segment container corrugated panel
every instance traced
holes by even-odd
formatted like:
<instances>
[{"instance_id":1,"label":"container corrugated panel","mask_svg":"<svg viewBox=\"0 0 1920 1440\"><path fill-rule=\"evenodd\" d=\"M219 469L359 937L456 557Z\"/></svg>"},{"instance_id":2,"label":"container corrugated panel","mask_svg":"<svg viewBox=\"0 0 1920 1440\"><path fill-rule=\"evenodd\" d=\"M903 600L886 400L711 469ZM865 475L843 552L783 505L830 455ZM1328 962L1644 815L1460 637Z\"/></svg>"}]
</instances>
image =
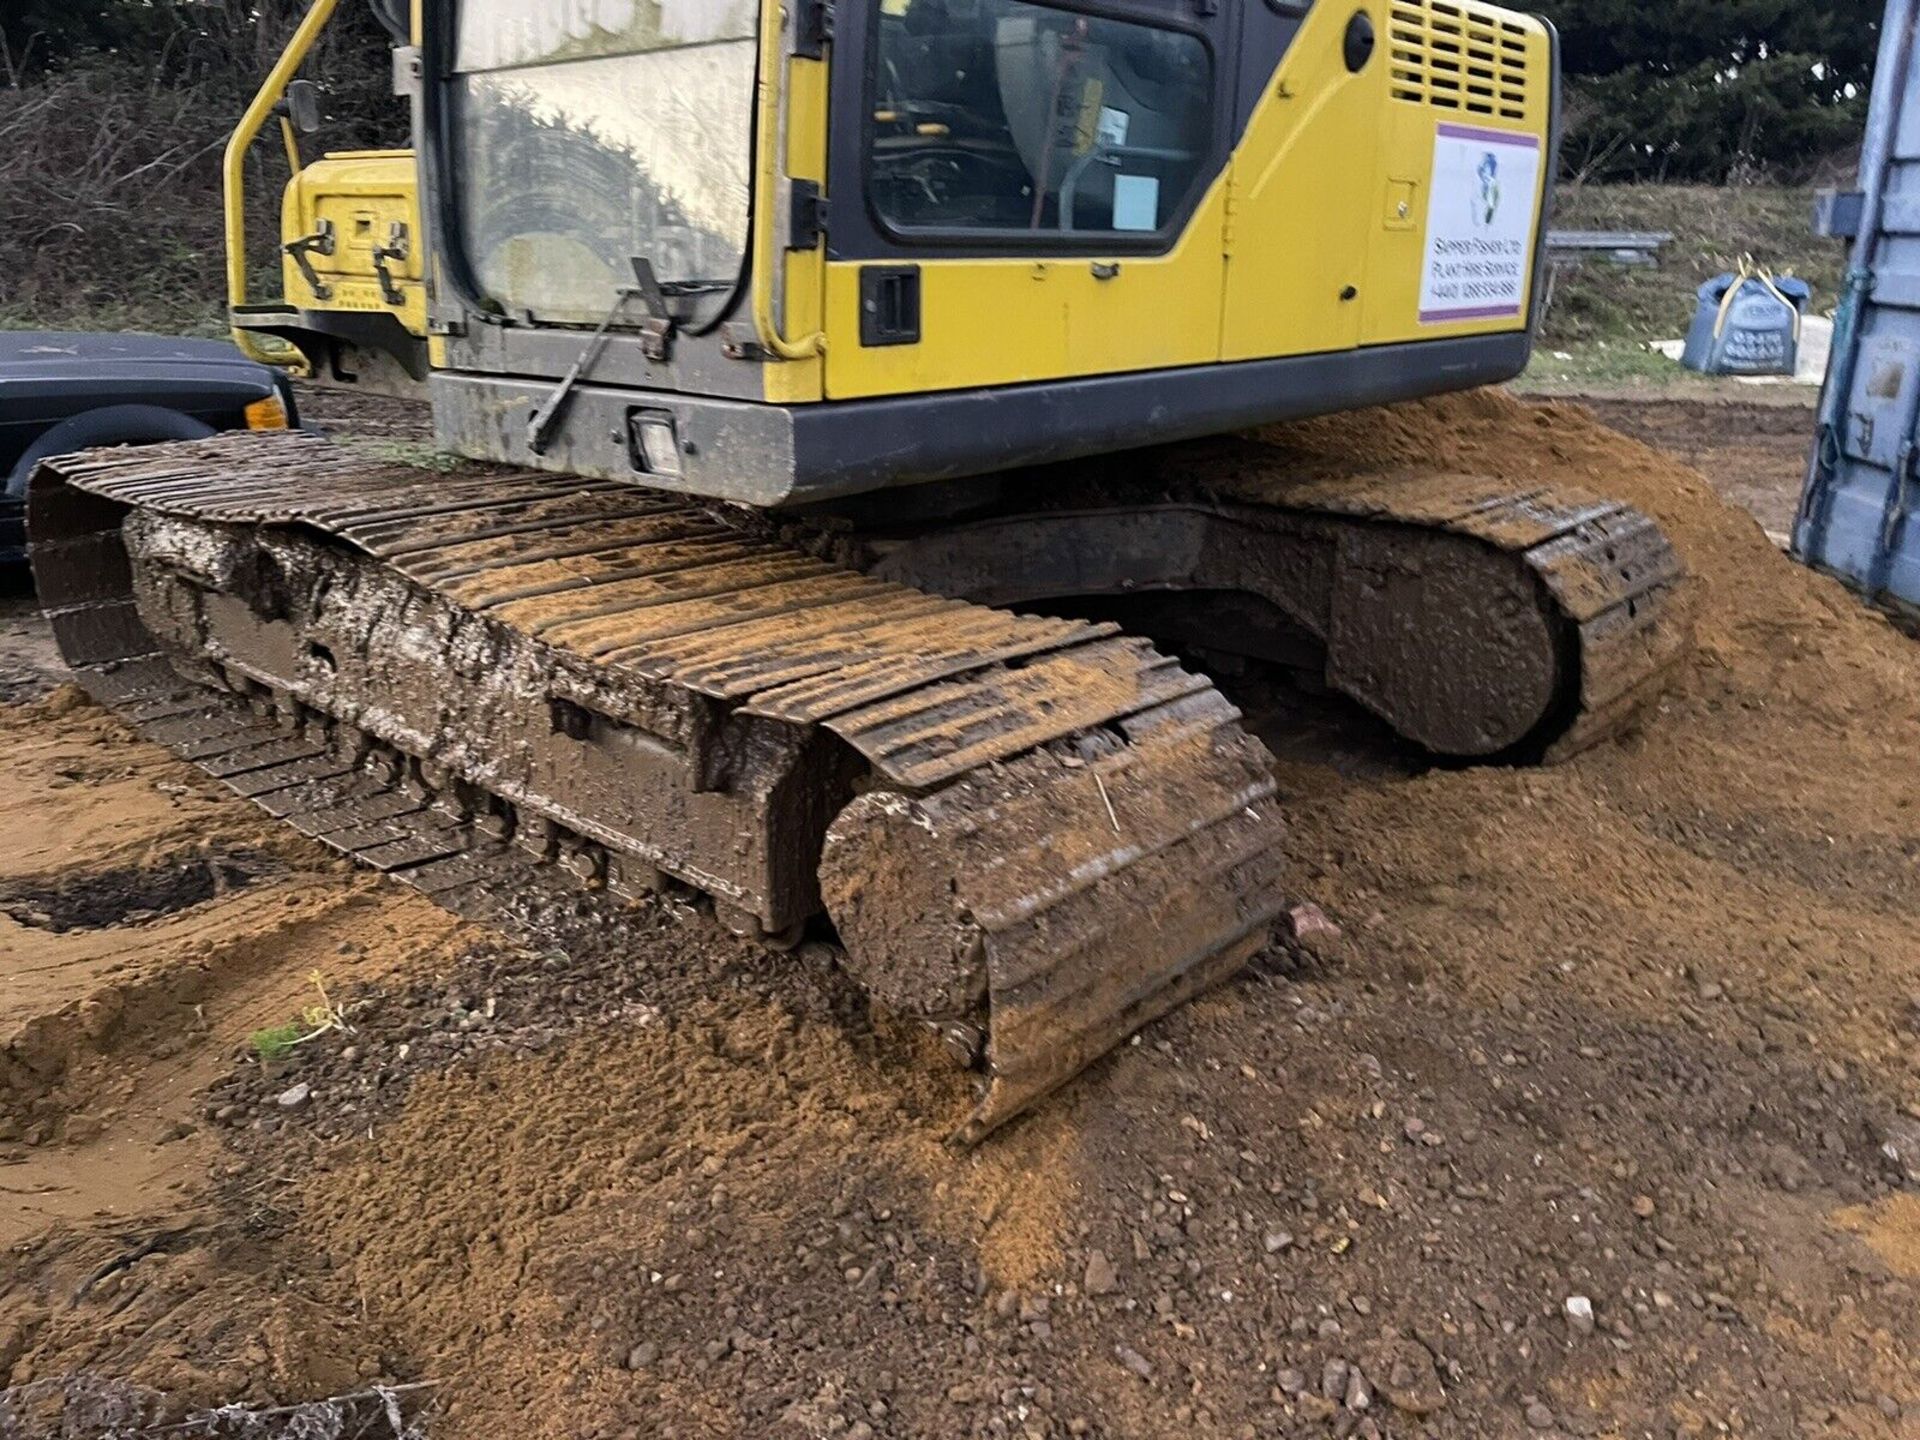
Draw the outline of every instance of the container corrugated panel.
<instances>
[{"instance_id":1,"label":"container corrugated panel","mask_svg":"<svg viewBox=\"0 0 1920 1440\"><path fill-rule=\"evenodd\" d=\"M1884 27L1860 182L1867 196L1849 277L1836 318L1834 349L1819 414L1818 435L1792 539L1796 558L1837 576L1875 602L1911 620L1920 621L1920 342L1920 74L1914 34L1920 0L1890 0Z\"/></svg>"}]
</instances>

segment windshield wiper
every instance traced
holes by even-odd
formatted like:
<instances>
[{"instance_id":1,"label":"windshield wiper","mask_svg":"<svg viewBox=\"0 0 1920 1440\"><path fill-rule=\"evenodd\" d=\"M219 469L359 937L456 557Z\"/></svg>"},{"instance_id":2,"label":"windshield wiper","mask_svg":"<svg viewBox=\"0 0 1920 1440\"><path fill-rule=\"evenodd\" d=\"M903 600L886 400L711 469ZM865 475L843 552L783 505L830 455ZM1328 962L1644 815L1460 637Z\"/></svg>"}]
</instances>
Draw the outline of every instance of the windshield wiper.
<instances>
[{"instance_id":1,"label":"windshield wiper","mask_svg":"<svg viewBox=\"0 0 1920 1440\"><path fill-rule=\"evenodd\" d=\"M646 304L650 318L643 348L649 359L664 360L674 321L666 308L666 289L658 280L650 261L640 256L630 257L637 283L617 288L614 302L573 365L529 421L525 437L531 454L543 455L548 448L554 428L584 373L598 361L613 327L630 300L640 297Z\"/></svg>"}]
</instances>

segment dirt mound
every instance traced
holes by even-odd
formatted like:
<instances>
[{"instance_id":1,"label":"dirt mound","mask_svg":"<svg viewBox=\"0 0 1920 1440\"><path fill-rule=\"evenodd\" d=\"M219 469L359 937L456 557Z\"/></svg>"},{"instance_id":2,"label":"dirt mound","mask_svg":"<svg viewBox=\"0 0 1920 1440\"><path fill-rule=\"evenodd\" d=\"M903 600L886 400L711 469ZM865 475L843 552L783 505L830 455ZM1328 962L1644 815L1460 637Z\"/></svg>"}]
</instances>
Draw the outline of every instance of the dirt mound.
<instances>
[{"instance_id":1,"label":"dirt mound","mask_svg":"<svg viewBox=\"0 0 1920 1440\"><path fill-rule=\"evenodd\" d=\"M0 1350L17 1385L75 1372L136 1375L179 1405L312 1396L374 1379L437 1381L433 1435L679 1436L1450 1435L1900 1436L1920 1412L1915 1195L1920 1176L1920 856L1911 758L1920 751L1920 653L1828 582L1794 567L1686 467L1602 428L1579 409L1482 394L1266 431L1281 477L1426 465L1584 485L1655 514L1690 564L1701 643L1668 696L1626 739L1554 770L1454 769L1353 778L1301 760L1284 764L1293 899L1319 904L1344 933L1268 954L1243 980L1167 1019L972 1157L941 1150L964 1089L908 1036L860 1016L810 956L762 957L664 905L638 930L601 929L531 905L506 920L516 945L489 942L429 977L408 966L405 934L361 937L391 977L353 1036L331 1035L218 1091L227 1145L204 1231L123 1271L136 1297L65 1294L112 1250L91 1230L38 1246L0 1293ZM9 719L24 774L57 778L67 762L42 711ZM49 780L25 790L44 828L113 811ZM255 1321L281 1296L280 1341L246 1350L211 1312ZM142 852L95 824L71 860L99 870ZM126 792L140 835L171 837L173 819ZM92 760L139 770L149 752L113 739ZM202 907L224 914L273 888L263 884Z\"/></svg>"},{"instance_id":2,"label":"dirt mound","mask_svg":"<svg viewBox=\"0 0 1920 1440\"><path fill-rule=\"evenodd\" d=\"M1308 478L1421 467L1572 484L1633 504L1658 520L1704 589L1700 612L1710 655L1729 651L1778 661L1775 626L1795 635L1830 639L1835 672L1848 676L1869 657L1890 672L1881 679L1911 698L1920 685L1900 637L1861 609L1840 586L1787 562L1749 515L1723 501L1701 475L1668 456L1607 429L1578 404L1527 402L1491 389L1388 409L1269 428L1256 434L1279 450L1278 472Z\"/></svg>"},{"instance_id":3,"label":"dirt mound","mask_svg":"<svg viewBox=\"0 0 1920 1440\"><path fill-rule=\"evenodd\" d=\"M965 1112L963 1083L927 1042L918 1069L777 1006L739 1002L609 1033L550 1057L425 1079L377 1140L302 1184L298 1232L317 1252L336 1257L332 1288L395 1335L415 1338L414 1362L428 1375L487 1373L487 1387L462 1389L453 1433L555 1436L615 1432L672 1413L684 1434L777 1434L788 1411L812 1405L830 1379L814 1358L818 1347L845 1388L875 1374L934 1366L959 1336L933 1324L917 1335L901 1319L934 1312L949 1285L1042 1284L1060 1269L1059 1231L1076 1201L1057 1162L1073 1149L1057 1118L1026 1129L1011 1145L954 1158L939 1139ZM423 1249L420 1229L395 1217L421 1217L434 1234ZM755 1383L736 1389L727 1379L746 1367Z\"/></svg>"},{"instance_id":4,"label":"dirt mound","mask_svg":"<svg viewBox=\"0 0 1920 1440\"><path fill-rule=\"evenodd\" d=\"M312 999L311 973L341 982L449 961L457 922L439 910L339 864L186 766L136 741L68 686L28 705L0 711L0 793L7 795L6 843L0 847L0 1176L13 1203L0 1213L0 1239L12 1242L53 1220L139 1212L203 1171L207 1154L190 1139L203 1121L200 1094L231 1064L253 1030L284 1024Z\"/></svg>"}]
</instances>

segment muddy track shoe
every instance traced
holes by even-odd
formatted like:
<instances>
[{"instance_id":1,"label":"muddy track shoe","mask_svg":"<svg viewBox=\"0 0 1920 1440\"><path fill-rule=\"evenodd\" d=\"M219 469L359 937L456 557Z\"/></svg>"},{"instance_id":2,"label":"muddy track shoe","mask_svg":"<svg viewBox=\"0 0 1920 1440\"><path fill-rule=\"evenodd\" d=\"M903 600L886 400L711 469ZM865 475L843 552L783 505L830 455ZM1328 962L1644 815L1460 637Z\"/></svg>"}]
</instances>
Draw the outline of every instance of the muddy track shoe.
<instances>
[{"instance_id":1,"label":"muddy track shoe","mask_svg":"<svg viewBox=\"0 0 1920 1440\"><path fill-rule=\"evenodd\" d=\"M1155 635L1171 631L1196 649L1243 652L1306 670L1436 756L1557 761L1619 733L1664 686L1693 643L1684 565L1654 521L1625 504L1558 485L1515 486L1490 477L1423 471L1306 481L1289 478L1283 453L1256 441L1222 438L1056 469L1043 487L1020 487L1047 500L924 531L859 531L827 542L825 552L878 577L992 605L1084 603L1087 597L1183 596L1158 611ZM1248 596L1262 608L1234 611L1226 626L1194 598Z\"/></svg>"},{"instance_id":2,"label":"muddy track shoe","mask_svg":"<svg viewBox=\"0 0 1920 1440\"><path fill-rule=\"evenodd\" d=\"M254 435L67 457L43 465L29 492L33 569L58 642L86 689L165 745L342 853L411 882L452 907L531 857L622 899L680 883L705 892L731 928L780 945L824 907L838 929L848 967L880 1002L938 1027L986 1067L986 1095L960 1134L972 1142L1035 1102L1143 1024L1233 971L1263 942L1279 906L1280 830L1268 756L1210 683L1107 624L1010 614L853 571L747 534L702 508L615 483L515 472L437 474L369 462L306 434Z\"/></svg>"}]
</instances>

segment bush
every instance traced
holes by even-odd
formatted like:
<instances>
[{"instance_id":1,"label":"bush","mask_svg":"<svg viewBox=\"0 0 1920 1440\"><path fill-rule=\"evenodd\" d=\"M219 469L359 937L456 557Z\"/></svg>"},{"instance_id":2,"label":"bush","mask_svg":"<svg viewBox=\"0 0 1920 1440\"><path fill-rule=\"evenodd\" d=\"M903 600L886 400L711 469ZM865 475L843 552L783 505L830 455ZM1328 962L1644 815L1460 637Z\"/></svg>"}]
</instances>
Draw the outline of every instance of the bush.
<instances>
[{"instance_id":1,"label":"bush","mask_svg":"<svg viewBox=\"0 0 1920 1440\"><path fill-rule=\"evenodd\" d=\"M1661 0L1541 0L1542 7L1560 28L1567 87L1568 140L1563 156L1569 175L1587 179L1727 182L1765 178L1798 183L1856 151L1866 115L1883 0Z\"/></svg>"},{"instance_id":2,"label":"bush","mask_svg":"<svg viewBox=\"0 0 1920 1440\"><path fill-rule=\"evenodd\" d=\"M0 89L0 324L224 332L224 244L221 160L228 136L304 7L282 0L277 4L167 4L95 4L63 7L60 28L27 31L11 17L0 39L12 85ZM330 127L319 139L335 149L405 141L405 113L390 94L388 40L363 4L345 5L308 70L329 92ZM286 165L271 127L249 160L251 258L256 268L278 272L273 247Z\"/></svg>"}]
</instances>

